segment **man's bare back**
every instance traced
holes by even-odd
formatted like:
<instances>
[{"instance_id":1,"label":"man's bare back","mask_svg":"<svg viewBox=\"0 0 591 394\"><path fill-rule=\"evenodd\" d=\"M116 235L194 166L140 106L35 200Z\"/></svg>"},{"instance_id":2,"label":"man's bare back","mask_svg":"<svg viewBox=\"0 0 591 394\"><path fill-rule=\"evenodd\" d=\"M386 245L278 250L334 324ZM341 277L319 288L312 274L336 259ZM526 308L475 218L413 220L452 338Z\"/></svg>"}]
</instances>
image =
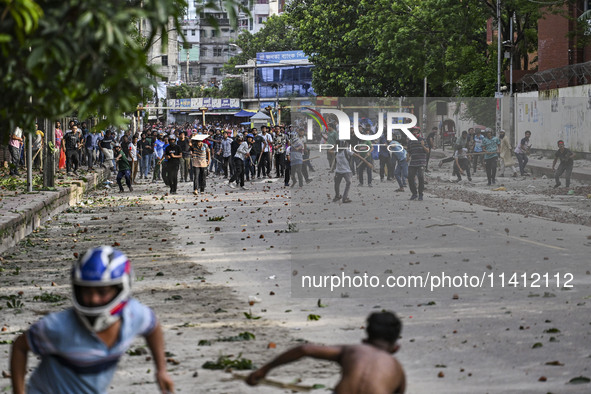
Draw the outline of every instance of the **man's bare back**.
<instances>
[{"instance_id":1,"label":"man's bare back","mask_svg":"<svg viewBox=\"0 0 591 394\"><path fill-rule=\"evenodd\" d=\"M401 322L391 311L373 312L368 318L366 330L369 338L363 340L363 344L355 345L327 346L307 344L294 347L280 354L274 359L249 375L246 382L251 385L257 385L273 369L279 366L293 362L304 357L308 357L336 362L342 367L341 379L333 391L337 394L401 394L405 392L406 386L405 374L401 365L392 355L399 349L396 343L401 331Z\"/></svg>"},{"instance_id":2,"label":"man's bare back","mask_svg":"<svg viewBox=\"0 0 591 394\"><path fill-rule=\"evenodd\" d=\"M382 394L403 393L405 388L405 376L402 368L399 362L390 354L383 350L367 344L344 346L343 345L339 362L342 368L342 379L335 388L335 393L345 393Z\"/></svg>"}]
</instances>

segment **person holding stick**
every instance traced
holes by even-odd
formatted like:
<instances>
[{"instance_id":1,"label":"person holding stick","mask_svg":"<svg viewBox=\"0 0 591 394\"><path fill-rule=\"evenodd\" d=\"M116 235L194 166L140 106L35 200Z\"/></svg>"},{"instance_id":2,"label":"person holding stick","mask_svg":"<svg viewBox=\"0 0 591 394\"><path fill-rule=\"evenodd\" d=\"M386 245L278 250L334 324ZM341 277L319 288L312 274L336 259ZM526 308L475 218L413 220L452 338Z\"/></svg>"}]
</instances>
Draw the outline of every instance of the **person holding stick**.
<instances>
[{"instance_id":1,"label":"person holding stick","mask_svg":"<svg viewBox=\"0 0 591 394\"><path fill-rule=\"evenodd\" d=\"M554 188L557 188L561 186L560 177L565 172L566 187L568 188L570 185L570 180L574 162L573 161L575 155L573 152L566 148L563 140L559 140L557 144L558 144L558 149L555 154L555 156L552 167L553 171L558 160L561 160L557 170L555 172L555 184Z\"/></svg>"},{"instance_id":2,"label":"person holding stick","mask_svg":"<svg viewBox=\"0 0 591 394\"><path fill-rule=\"evenodd\" d=\"M361 161L357 168L358 172L359 186L363 186L364 181L364 177L363 172L365 171L367 174L367 179L368 187L372 187L372 173L373 169L372 146L371 141L364 140L360 142L360 145L364 145L368 146L368 150L361 152L361 150L357 156ZM364 134L369 134L369 129L365 129Z\"/></svg>"},{"instance_id":3,"label":"person holding stick","mask_svg":"<svg viewBox=\"0 0 591 394\"><path fill-rule=\"evenodd\" d=\"M333 392L337 394L352 393L377 394L386 393L404 393L406 389L406 380L404 371L398 360L391 356L400 348L396 343L401 331L402 325L394 313L385 311L373 313L368 317L366 330L368 337L359 345L326 346L307 344L298 346L286 351L267 364L250 374L246 380L247 384L252 385L263 383L267 374L276 367L296 361L304 357L309 357L337 362L342 368L340 380Z\"/></svg>"},{"instance_id":4,"label":"person holding stick","mask_svg":"<svg viewBox=\"0 0 591 394\"><path fill-rule=\"evenodd\" d=\"M498 155L500 152L500 146L501 142L497 137L493 135L492 129L487 128L485 133L485 137L482 141L482 146L485 153L484 156L485 167L487 176L488 186L496 184L496 175L497 169Z\"/></svg>"},{"instance_id":5,"label":"person holding stick","mask_svg":"<svg viewBox=\"0 0 591 394\"><path fill-rule=\"evenodd\" d=\"M426 163L426 155L429 151L425 144L424 139L420 135L420 129L416 128L411 129L413 134L417 139L408 141L408 155L407 159L408 163L408 184L412 194L409 200L415 200L418 198L419 202L423 200L424 182L424 170ZM418 189L417 191L416 180L418 177Z\"/></svg>"}]
</instances>

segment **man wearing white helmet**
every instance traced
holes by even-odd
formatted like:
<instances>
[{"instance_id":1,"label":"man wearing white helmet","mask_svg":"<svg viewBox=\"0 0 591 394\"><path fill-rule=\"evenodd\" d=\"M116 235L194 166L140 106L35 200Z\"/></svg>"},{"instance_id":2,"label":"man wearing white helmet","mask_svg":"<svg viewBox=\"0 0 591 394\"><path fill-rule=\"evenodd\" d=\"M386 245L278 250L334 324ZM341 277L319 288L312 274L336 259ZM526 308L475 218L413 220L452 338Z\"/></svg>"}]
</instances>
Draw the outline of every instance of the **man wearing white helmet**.
<instances>
[{"instance_id":1,"label":"man wearing white helmet","mask_svg":"<svg viewBox=\"0 0 591 394\"><path fill-rule=\"evenodd\" d=\"M133 339L138 335L144 336L152 354L156 368L156 381L162 393L173 392L174 385L166 370L166 363L162 330L152 310L131 297L131 262L122 252L111 247L105 246L88 250L73 266L71 273L73 307L47 315L18 337L12 346L11 359L13 393L24 393L28 350L40 356L41 361L30 377L26 388L28 393L105 393L114 375L119 359L128 349Z\"/></svg>"}]
</instances>

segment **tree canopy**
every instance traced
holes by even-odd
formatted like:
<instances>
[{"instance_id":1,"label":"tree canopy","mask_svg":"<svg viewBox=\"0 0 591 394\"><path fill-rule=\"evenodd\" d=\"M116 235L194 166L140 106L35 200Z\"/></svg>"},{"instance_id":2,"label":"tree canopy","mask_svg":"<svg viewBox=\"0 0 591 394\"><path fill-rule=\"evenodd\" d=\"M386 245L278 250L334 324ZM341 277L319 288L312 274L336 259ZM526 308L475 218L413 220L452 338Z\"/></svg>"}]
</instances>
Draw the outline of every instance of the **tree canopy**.
<instances>
[{"instance_id":1,"label":"tree canopy","mask_svg":"<svg viewBox=\"0 0 591 394\"><path fill-rule=\"evenodd\" d=\"M263 28L258 32L253 34L246 30L241 32L234 44L242 51L230 59L225 66L225 71L230 74L239 74L243 71L234 68L238 65L246 64L249 59L255 58L257 52L287 51L300 49L295 30L289 23L289 16L286 14L270 16L266 21Z\"/></svg>"},{"instance_id":2,"label":"tree canopy","mask_svg":"<svg viewBox=\"0 0 591 394\"><path fill-rule=\"evenodd\" d=\"M99 115L111 124L120 125L125 124L124 113L133 111L141 100L140 89L147 90L154 82L158 71L147 62L147 50L161 35L163 42L167 42L167 32L170 26L178 31L182 31L180 24L186 5L185 0L135 0L113 1L91 0L0 0L0 50L2 57L0 64L0 128L5 136L18 125L28 132L32 130L36 118L54 119L77 112L80 118ZM198 6L204 8L218 8L223 6L230 11L231 19L235 22L237 8L244 8L239 0L206 1ZM146 36L138 40L137 23L140 19L145 27Z\"/></svg>"},{"instance_id":3,"label":"tree canopy","mask_svg":"<svg viewBox=\"0 0 591 394\"><path fill-rule=\"evenodd\" d=\"M293 0L287 8L290 26L295 29L298 43L314 64L314 89L318 94L336 96L422 96L424 77L428 82L428 95L434 97L466 94L491 96L496 89L496 42L487 43L487 22L490 18L496 28L496 0L459 1L454 0L336 0L329 2L318 0ZM529 69L534 60L529 57L537 48L537 24L544 12L552 12L570 0L554 2L552 8L545 3L526 0L503 0L501 7L501 34L504 40L510 40L510 19L515 14L513 46L509 48L514 54L514 69ZM503 59L503 70L509 66L508 61Z\"/></svg>"},{"instance_id":4,"label":"tree canopy","mask_svg":"<svg viewBox=\"0 0 591 394\"><path fill-rule=\"evenodd\" d=\"M288 8L291 22L298 32L298 38L302 48L310 57L314 65L314 89L321 94L352 96L403 96L422 95L423 79L428 78L430 96L443 96L452 94L457 87L454 81L473 66L478 59L477 54L486 50L486 15L483 3L475 2L460 2L453 0L406 0L393 2L388 0L338 0L328 3L317 0L294 0Z\"/></svg>"}]
</instances>

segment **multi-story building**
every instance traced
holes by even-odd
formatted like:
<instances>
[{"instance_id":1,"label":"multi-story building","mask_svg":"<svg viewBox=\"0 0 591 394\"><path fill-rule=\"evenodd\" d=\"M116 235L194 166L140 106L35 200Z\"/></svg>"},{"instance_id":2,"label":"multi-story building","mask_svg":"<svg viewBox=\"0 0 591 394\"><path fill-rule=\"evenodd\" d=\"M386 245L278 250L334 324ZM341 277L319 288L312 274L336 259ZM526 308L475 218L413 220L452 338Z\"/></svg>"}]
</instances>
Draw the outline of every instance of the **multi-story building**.
<instances>
[{"instance_id":1,"label":"multi-story building","mask_svg":"<svg viewBox=\"0 0 591 394\"><path fill-rule=\"evenodd\" d=\"M248 0L243 0L243 4L249 8L251 16L241 11L238 15L238 30L232 29L227 10L222 6L221 10L199 9L202 4L203 0L194 0L187 6L186 18L183 22L183 32L189 44L185 47L179 40L178 60L180 80L192 83L200 83L204 85L217 85L225 76L223 66L231 57L238 53L239 49L232 43L241 31L247 30L253 34L259 31L270 16L282 13L285 7L285 0L254 0L250 5ZM209 22L208 17L214 17L217 23L217 28Z\"/></svg>"},{"instance_id":2,"label":"multi-story building","mask_svg":"<svg viewBox=\"0 0 591 394\"><path fill-rule=\"evenodd\" d=\"M182 22L183 32L188 44L178 43L179 51L178 58L180 80L189 83L201 83L201 76L199 67L200 55L200 28L199 19L196 18L195 14L187 13L187 19Z\"/></svg>"},{"instance_id":3,"label":"multi-story building","mask_svg":"<svg viewBox=\"0 0 591 394\"><path fill-rule=\"evenodd\" d=\"M168 39L164 46L158 37L155 44L149 51L148 58L150 63L160 65L164 82L173 83L183 82L208 86L218 85L225 76L223 66L231 57L238 53L239 49L232 43L241 31L247 30L253 34L260 30L269 16L279 14L284 11L286 0L255 0L251 3L247 0L242 0L244 5L250 8L250 16L242 11L238 15L238 30L232 29L227 11L222 4L220 10L202 9L205 0L194 0L189 2L182 25L182 31L188 43L183 44L180 34L171 26L168 30ZM217 23L217 29L207 18L214 17ZM145 26L144 22L143 30L146 35L149 31L149 26Z\"/></svg>"},{"instance_id":4,"label":"multi-story building","mask_svg":"<svg viewBox=\"0 0 591 394\"><path fill-rule=\"evenodd\" d=\"M179 57L178 40L178 34L171 20L170 22L167 34L168 34L166 42L162 42L162 36L156 37L154 44L149 50L147 56L149 63L159 65L159 71L162 76L161 81L166 82L173 82L179 79L179 72L178 61ZM142 35L148 35L150 31L150 27L144 19L142 22Z\"/></svg>"},{"instance_id":5,"label":"multi-story building","mask_svg":"<svg viewBox=\"0 0 591 394\"><path fill-rule=\"evenodd\" d=\"M240 14L240 26L242 30L247 30L254 34L263 28L265 22L270 16L282 14L284 12L286 0L254 0L250 6L251 17L243 13ZM248 5L248 2L244 3Z\"/></svg>"}]
</instances>

